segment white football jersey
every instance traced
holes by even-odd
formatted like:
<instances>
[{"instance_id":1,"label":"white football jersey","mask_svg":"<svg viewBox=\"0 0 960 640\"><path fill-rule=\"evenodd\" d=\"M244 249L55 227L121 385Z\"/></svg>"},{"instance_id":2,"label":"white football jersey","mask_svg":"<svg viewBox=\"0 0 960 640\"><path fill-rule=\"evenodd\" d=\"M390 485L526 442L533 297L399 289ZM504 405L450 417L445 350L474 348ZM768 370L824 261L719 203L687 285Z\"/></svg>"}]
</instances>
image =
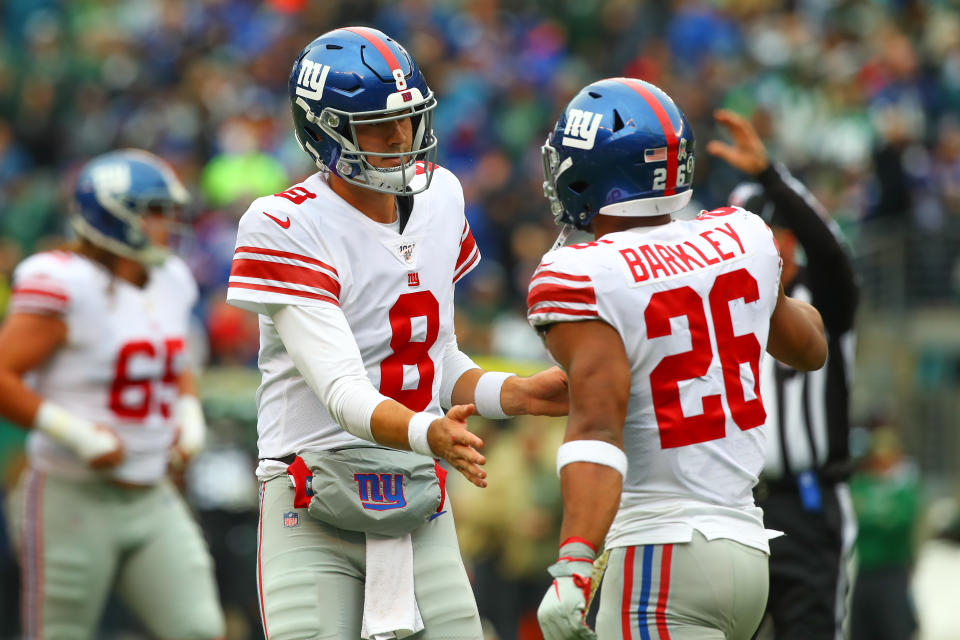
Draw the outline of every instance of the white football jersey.
<instances>
[{"instance_id":1,"label":"white football jersey","mask_svg":"<svg viewBox=\"0 0 960 640\"><path fill-rule=\"evenodd\" d=\"M154 484L166 475L169 452L175 433L173 410L178 394L178 380L187 360L185 350L190 312L197 298L197 286L185 262L172 255L160 266L152 268L143 289L111 274L104 266L78 254L61 250L36 254L16 267L10 312L59 314L68 327L67 339L50 360L28 377L28 382L42 397L84 418L109 427L118 434L125 448L125 461L105 475L136 484ZM94 473L77 455L45 434L35 430L30 433L27 446L31 465L48 473L90 478Z\"/></svg>"},{"instance_id":2,"label":"white football jersey","mask_svg":"<svg viewBox=\"0 0 960 640\"><path fill-rule=\"evenodd\" d=\"M258 392L258 441L261 479L283 472L286 466L275 459L304 451L319 451L366 442L342 430L297 370L268 314L271 305L336 306L342 310L357 342L368 377L376 389L413 410L441 413L438 398L444 345L454 337L453 302L454 284L477 265L481 257L465 218L462 188L453 174L437 166L429 189L414 196L412 212L401 234L398 223L382 224L371 220L333 192L320 172L282 193L256 199L240 221L227 298L230 303L260 314L260 349L258 363L263 377Z\"/></svg>"},{"instance_id":3,"label":"white football jersey","mask_svg":"<svg viewBox=\"0 0 960 640\"><path fill-rule=\"evenodd\" d=\"M761 510L755 506L751 491L763 466L765 445L764 409L759 390L759 371L779 290L780 258L769 229L760 218L739 208L722 208L690 220L608 234L596 241L561 248L547 253L530 282L527 317L536 328L559 322L602 320L619 331L631 366L631 390L624 428L624 444L629 463L619 510L606 540L608 547L690 541L694 528L709 538L726 537L768 551Z\"/></svg>"}]
</instances>

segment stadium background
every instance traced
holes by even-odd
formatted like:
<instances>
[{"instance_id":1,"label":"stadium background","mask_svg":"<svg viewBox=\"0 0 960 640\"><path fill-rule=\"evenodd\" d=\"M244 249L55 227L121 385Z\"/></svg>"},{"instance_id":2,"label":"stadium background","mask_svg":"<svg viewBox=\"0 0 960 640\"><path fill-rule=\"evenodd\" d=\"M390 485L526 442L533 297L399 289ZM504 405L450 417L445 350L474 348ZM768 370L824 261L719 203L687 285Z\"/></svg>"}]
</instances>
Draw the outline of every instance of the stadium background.
<instances>
[{"instance_id":1,"label":"stadium background","mask_svg":"<svg viewBox=\"0 0 960 640\"><path fill-rule=\"evenodd\" d=\"M194 194L192 234L182 245L203 293L195 315L196 359L204 372L201 389L212 432L210 449L196 460L182 481L213 548L232 638L259 637L254 589L256 320L223 302L237 220L253 197L282 190L313 170L292 136L286 85L293 58L314 37L338 25L364 24L380 28L408 46L440 100L434 124L440 140L440 161L463 181L470 223L484 257L480 267L458 287L458 333L463 349L504 369L543 367L543 348L523 319L523 296L529 276L556 232L542 197L539 146L564 103L583 85L599 77L630 74L662 86L685 111L698 137L693 211L720 206L741 175L706 155L705 143L719 135L710 114L721 105L751 116L775 159L783 161L824 203L848 239L863 287L854 396L854 452L865 453L871 445L870 425L893 424L922 481L923 509L916 526L922 638L960 638L955 618L956 582L943 593L926 556L936 541L937 560L959 556L957 504L960 487L960 18L956 2L907 0L767 0L662 2L653 0L405 0L398 2L308 0L4 0L0 16L0 314L9 295L9 276L22 256L61 243L72 178L85 159L109 149L133 145L169 158ZM456 487L461 540L493 638L536 638L534 610L546 581L543 569L555 556L560 496L551 461L563 421L528 419L499 425L473 422L486 438L491 485L485 492ZM0 637L12 633L16 612L16 568L8 554L0 552ZM8 489L22 464L22 433L0 426L0 467ZM120 606L107 610L105 637L142 638Z\"/></svg>"}]
</instances>

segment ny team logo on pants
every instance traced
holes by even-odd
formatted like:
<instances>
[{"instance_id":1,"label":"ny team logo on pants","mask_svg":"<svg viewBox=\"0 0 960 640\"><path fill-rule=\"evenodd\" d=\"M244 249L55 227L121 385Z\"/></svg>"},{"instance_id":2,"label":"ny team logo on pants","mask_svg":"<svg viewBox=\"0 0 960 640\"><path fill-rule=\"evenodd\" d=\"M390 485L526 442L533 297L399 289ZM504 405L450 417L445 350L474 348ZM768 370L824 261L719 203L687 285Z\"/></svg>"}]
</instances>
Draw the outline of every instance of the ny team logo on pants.
<instances>
[{"instance_id":1,"label":"ny team logo on pants","mask_svg":"<svg viewBox=\"0 0 960 640\"><path fill-rule=\"evenodd\" d=\"M358 485L359 498L363 507L367 509L380 511L401 508L406 505L403 489L403 475L385 473L381 474L371 473L356 473L354 478Z\"/></svg>"}]
</instances>

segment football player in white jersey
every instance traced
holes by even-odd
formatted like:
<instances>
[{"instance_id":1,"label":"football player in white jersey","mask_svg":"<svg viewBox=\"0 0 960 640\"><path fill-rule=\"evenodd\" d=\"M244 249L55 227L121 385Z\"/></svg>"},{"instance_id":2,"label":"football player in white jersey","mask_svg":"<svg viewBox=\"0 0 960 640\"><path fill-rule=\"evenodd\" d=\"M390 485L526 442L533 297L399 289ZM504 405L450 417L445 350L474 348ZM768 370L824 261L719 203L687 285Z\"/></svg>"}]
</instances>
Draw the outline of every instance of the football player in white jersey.
<instances>
[{"instance_id":1,"label":"football player in white jersey","mask_svg":"<svg viewBox=\"0 0 960 640\"><path fill-rule=\"evenodd\" d=\"M262 482L257 573L264 629L268 638L398 638L419 632L418 638L475 639L482 637L475 601L460 556L449 505L442 494L444 472L432 459L443 458L479 487L485 485L480 439L466 429L466 418L473 413L499 418L526 413L566 415L566 377L556 366L527 379L480 369L457 348L453 320L453 287L481 258L465 217L462 188L453 174L434 164L437 142L430 123L436 102L415 62L397 42L375 29L348 26L320 36L301 51L289 79L296 138L321 170L284 192L255 200L240 222L227 301L260 314L262 383L258 392L259 478ZM423 492L435 499L411 529L402 519ZM355 522L355 513L378 516L378 522ZM336 472L348 459L351 471ZM419 481L416 468L428 471Z\"/></svg>"},{"instance_id":2,"label":"football player in white jersey","mask_svg":"<svg viewBox=\"0 0 960 640\"><path fill-rule=\"evenodd\" d=\"M689 203L694 162L694 134L682 113L666 93L644 81L615 77L588 85L570 102L544 145L545 188L556 222L593 233L594 241L558 248L546 254L530 282L527 318L541 333L553 358L566 370L570 381L570 415L564 442L557 454L564 506L559 562L549 567L554 580L537 613L547 640L594 636L584 621L595 553L604 544L609 554L600 592L596 634L601 639L749 639L760 621L768 591L768 535L751 493L764 461L764 409L758 372L764 350L801 370L820 368L827 354L821 317L810 305L784 296L780 281L780 258L771 233L759 217L735 206L702 213L694 220L671 220L671 214Z\"/></svg>"},{"instance_id":3,"label":"football player in white jersey","mask_svg":"<svg viewBox=\"0 0 960 640\"><path fill-rule=\"evenodd\" d=\"M186 264L165 249L172 214L187 202L187 192L167 163L148 152L130 149L105 154L91 160L79 174L71 222L79 239L66 250L37 253L16 267L9 313L0 331L0 415L30 430L27 446L29 465L11 502L11 518L22 564L22 625L25 638L94 638L108 594L113 587L155 637L189 639L223 637L224 624L208 549L183 500L166 476L172 453L181 459L197 452L204 445L205 423L185 354L189 316L198 291Z\"/></svg>"}]
</instances>

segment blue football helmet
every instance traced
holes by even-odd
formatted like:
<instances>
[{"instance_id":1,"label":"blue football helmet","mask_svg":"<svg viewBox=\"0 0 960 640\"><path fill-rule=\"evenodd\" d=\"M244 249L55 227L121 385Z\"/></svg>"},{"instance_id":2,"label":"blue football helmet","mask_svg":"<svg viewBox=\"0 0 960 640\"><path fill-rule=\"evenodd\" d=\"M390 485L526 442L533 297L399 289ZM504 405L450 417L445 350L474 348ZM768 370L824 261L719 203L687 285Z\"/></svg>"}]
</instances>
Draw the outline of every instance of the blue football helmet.
<instances>
[{"instance_id":1,"label":"blue football helmet","mask_svg":"<svg viewBox=\"0 0 960 640\"><path fill-rule=\"evenodd\" d=\"M437 103L416 63L403 47L380 31L365 27L349 27L330 31L311 42L298 56L289 78L289 91L297 141L321 170L329 171L350 183L379 192L410 195L427 189L432 178L438 144L432 128L432 113ZM356 124L375 124L411 117L413 138L410 151L401 154L364 151L357 147ZM398 167L376 168L367 159L375 156L401 159ZM411 181L418 172L425 173L425 180L411 188Z\"/></svg>"},{"instance_id":2,"label":"blue football helmet","mask_svg":"<svg viewBox=\"0 0 960 640\"><path fill-rule=\"evenodd\" d=\"M100 155L88 162L80 172L74 192L74 208L70 224L79 236L112 253L150 265L161 264L168 254L167 248L153 244L145 233L143 218L148 212L164 214L172 223L174 214L189 203L189 193L165 161L148 152L134 149L125 149Z\"/></svg>"},{"instance_id":3,"label":"blue football helmet","mask_svg":"<svg viewBox=\"0 0 960 640\"><path fill-rule=\"evenodd\" d=\"M568 104L542 148L545 178L544 190L556 222L584 230L597 213L613 216L650 216L673 213L685 207L692 195L691 185L694 168L694 136L691 126L669 96L652 84L632 78L610 78L593 83L581 90Z\"/></svg>"}]
</instances>

